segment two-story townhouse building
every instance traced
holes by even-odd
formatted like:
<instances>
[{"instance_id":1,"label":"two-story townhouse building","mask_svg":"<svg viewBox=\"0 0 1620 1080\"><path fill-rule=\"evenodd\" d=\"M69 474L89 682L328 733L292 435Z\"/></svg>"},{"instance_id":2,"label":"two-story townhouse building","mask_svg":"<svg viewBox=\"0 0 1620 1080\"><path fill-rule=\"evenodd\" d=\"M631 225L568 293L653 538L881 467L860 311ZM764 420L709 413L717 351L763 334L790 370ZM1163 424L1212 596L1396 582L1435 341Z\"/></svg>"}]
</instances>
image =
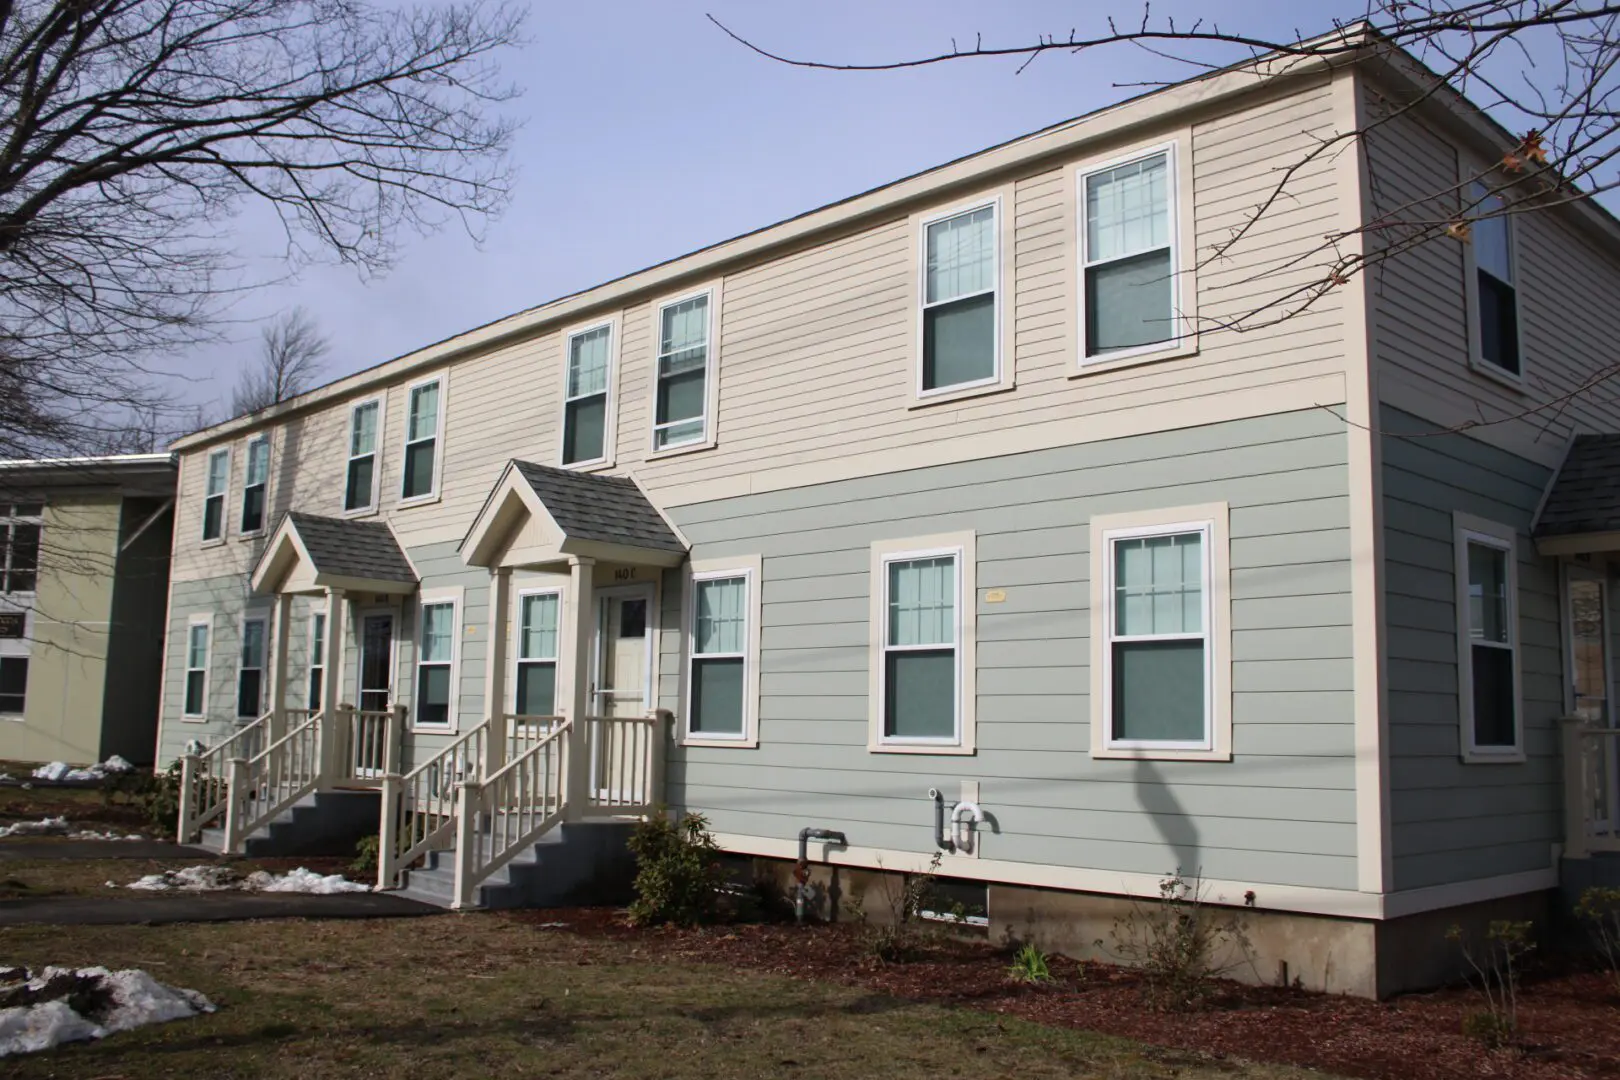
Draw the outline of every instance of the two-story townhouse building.
<instances>
[{"instance_id":1,"label":"two-story townhouse building","mask_svg":"<svg viewBox=\"0 0 1620 1080\"><path fill-rule=\"evenodd\" d=\"M189 757L185 830L221 821L230 847L316 792L381 790L382 880L462 906L523 893L516 867L547 834L590 850L589 823L667 805L704 812L727 852L834 867L846 893L864 872L918 872L940 851L943 875L980 886L991 926L1080 953L1177 868L1249 919L1253 976L1374 995L1436 977L1450 953L1446 925L1540 908L1559 881L1560 849L1603 845L1604 736L1567 724L1580 761L1565 784L1559 717L1609 729L1612 521L1563 459L1574 434L1620 431L1620 410L1602 394L1526 411L1605 368L1620 287L1620 225L1591 204L1480 223L1471 242L1436 241L1376 263L1286 319L1250 318L1323 279L1338 259L1385 243L1379 224L1497 159L1514 140L1460 98L1422 95L1425 75L1405 54L1382 52L1356 65L1289 59L1230 69L1148 94L470 331L182 439L160 760ZM1364 145L1311 155L1326 136L1369 127ZM1574 443L1602 474L1603 439ZM1300 162L1283 199L1268 200L1283 169Z\"/></svg>"}]
</instances>

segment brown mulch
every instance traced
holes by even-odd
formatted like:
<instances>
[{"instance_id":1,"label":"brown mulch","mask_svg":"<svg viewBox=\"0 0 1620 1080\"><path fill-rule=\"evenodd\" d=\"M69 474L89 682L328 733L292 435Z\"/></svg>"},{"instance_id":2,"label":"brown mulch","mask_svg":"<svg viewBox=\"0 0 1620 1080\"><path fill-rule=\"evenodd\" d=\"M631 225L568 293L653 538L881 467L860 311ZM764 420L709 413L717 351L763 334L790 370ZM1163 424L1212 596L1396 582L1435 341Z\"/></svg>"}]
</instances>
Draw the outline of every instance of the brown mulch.
<instances>
[{"instance_id":1,"label":"brown mulch","mask_svg":"<svg viewBox=\"0 0 1620 1080\"><path fill-rule=\"evenodd\" d=\"M1545 1080L1620 1077L1620 1001L1606 972L1546 973L1527 978L1520 1000L1521 1046L1492 1051L1460 1032L1464 1018L1481 1010L1479 995L1462 988L1406 996L1387 1002L1219 982L1207 1006L1194 1012L1157 1012L1146 1006L1141 978L1128 969L1051 956L1052 983L1038 987L1008 979L1009 951L982 940L937 938L911 962L884 964L869 956L858 926L748 924L692 929L628 927L623 912L604 909L511 911L507 917L526 923L561 924L587 940L609 938L648 959L693 961L858 986L909 1000L967 1007L1224 1057L1296 1065L1369 1080L1457 1080L1482 1077Z\"/></svg>"}]
</instances>

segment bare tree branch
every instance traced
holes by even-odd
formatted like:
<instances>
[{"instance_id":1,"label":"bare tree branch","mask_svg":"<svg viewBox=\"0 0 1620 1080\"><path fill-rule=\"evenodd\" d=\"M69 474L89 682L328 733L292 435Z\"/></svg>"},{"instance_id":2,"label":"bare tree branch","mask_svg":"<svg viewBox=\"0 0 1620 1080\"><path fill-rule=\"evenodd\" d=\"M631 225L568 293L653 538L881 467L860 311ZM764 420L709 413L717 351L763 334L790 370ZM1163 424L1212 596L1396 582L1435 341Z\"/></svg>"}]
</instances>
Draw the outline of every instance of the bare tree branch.
<instances>
[{"instance_id":1,"label":"bare tree branch","mask_svg":"<svg viewBox=\"0 0 1620 1080\"><path fill-rule=\"evenodd\" d=\"M234 416L252 413L295 397L311 387L330 348L328 340L321 334L312 317L301 307L296 307L261 329L261 350L257 365L244 370L232 395L231 409Z\"/></svg>"}]
</instances>

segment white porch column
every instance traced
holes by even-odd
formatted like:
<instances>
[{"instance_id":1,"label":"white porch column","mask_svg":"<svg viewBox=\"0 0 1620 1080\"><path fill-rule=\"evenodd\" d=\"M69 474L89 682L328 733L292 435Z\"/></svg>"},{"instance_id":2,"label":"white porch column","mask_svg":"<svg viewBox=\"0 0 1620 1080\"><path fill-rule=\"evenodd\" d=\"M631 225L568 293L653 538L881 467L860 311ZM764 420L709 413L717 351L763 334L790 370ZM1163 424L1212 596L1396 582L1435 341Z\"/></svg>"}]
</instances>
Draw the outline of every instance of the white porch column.
<instances>
[{"instance_id":1,"label":"white porch column","mask_svg":"<svg viewBox=\"0 0 1620 1080\"><path fill-rule=\"evenodd\" d=\"M341 669L344 652L347 606L345 592L341 589L328 588L327 592L325 652L325 665L322 687L320 738L322 787L327 787L338 774L337 747L341 745L340 724L343 719L338 712L343 673Z\"/></svg>"},{"instance_id":2,"label":"white porch column","mask_svg":"<svg viewBox=\"0 0 1620 1080\"><path fill-rule=\"evenodd\" d=\"M595 605L593 585L594 559L571 557L569 563L571 612L570 695L567 716L571 724L567 753L566 804L565 815L568 820L578 820L585 815L590 788L590 735L588 719L593 701L594 675L592 667L595 626Z\"/></svg>"},{"instance_id":3,"label":"white porch column","mask_svg":"<svg viewBox=\"0 0 1620 1080\"><path fill-rule=\"evenodd\" d=\"M268 745L287 733L286 709L288 674L288 643L290 636L292 597L279 592L275 595L271 623L271 663L269 697L271 714Z\"/></svg>"},{"instance_id":4,"label":"white porch column","mask_svg":"<svg viewBox=\"0 0 1620 1080\"><path fill-rule=\"evenodd\" d=\"M485 713L487 723L481 777L486 779L505 764L510 722L505 708L507 661L510 640L511 570L506 567L494 567L490 573L490 625L486 679Z\"/></svg>"}]
</instances>

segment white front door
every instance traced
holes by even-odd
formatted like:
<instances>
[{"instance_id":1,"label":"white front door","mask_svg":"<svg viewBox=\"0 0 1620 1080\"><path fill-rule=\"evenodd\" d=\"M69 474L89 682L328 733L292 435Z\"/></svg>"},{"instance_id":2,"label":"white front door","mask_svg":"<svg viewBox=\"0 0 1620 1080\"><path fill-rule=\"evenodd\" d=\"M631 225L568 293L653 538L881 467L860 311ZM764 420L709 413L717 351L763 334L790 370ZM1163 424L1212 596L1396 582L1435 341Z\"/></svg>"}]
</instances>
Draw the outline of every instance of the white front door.
<instances>
[{"instance_id":1,"label":"white front door","mask_svg":"<svg viewBox=\"0 0 1620 1080\"><path fill-rule=\"evenodd\" d=\"M1572 714L1593 727L1608 728L1614 725L1609 672L1608 584L1602 572L1571 564L1565 573ZM1594 795L1593 814L1597 822L1609 826L1617 801L1617 783L1620 779L1620 769L1616 768L1616 739L1601 739L1598 782Z\"/></svg>"},{"instance_id":2,"label":"white front door","mask_svg":"<svg viewBox=\"0 0 1620 1080\"><path fill-rule=\"evenodd\" d=\"M654 592L650 584L604 590L598 593L596 669L590 704L591 716L644 716L649 708L652 664L652 637L650 625Z\"/></svg>"}]
</instances>

